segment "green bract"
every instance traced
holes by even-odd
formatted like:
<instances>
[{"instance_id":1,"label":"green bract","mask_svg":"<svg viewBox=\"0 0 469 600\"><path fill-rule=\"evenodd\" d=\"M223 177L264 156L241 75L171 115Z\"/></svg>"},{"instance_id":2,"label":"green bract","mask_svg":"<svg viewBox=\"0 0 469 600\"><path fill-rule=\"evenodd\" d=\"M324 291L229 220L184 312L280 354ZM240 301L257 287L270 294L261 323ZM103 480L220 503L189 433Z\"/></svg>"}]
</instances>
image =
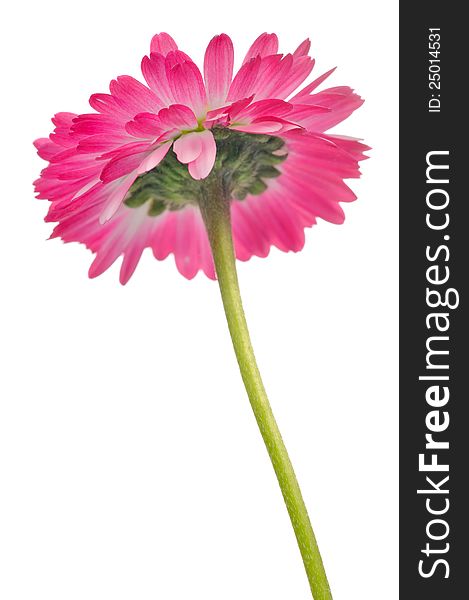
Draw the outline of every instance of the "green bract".
<instances>
[{"instance_id":1,"label":"green bract","mask_svg":"<svg viewBox=\"0 0 469 600\"><path fill-rule=\"evenodd\" d=\"M250 134L215 126L212 130L217 146L216 161L210 174L205 180L194 180L189 173L187 166L180 163L171 149L161 163L150 171L138 177L128 192L125 203L129 207L139 207L148 203L148 216L157 216L166 210L178 210L189 204L198 204L204 189L216 179L222 183L228 197L237 200L244 200L248 194L259 195L267 189L266 180L280 176L280 171L275 167L287 158L287 154L279 152L284 146L284 141L279 137L257 134Z\"/></svg>"}]
</instances>

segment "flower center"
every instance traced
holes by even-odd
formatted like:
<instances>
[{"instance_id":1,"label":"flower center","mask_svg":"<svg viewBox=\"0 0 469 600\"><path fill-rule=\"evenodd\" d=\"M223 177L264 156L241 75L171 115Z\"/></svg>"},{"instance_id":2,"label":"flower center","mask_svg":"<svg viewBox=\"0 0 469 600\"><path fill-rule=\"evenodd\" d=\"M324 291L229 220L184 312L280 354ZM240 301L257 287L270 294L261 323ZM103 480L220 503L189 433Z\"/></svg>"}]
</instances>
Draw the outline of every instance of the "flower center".
<instances>
[{"instance_id":1,"label":"flower center","mask_svg":"<svg viewBox=\"0 0 469 600\"><path fill-rule=\"evenodd\" d=\"M198 204L204 187L214 178L222 182L232 200L243 200L248 194L255 195L263 193L267 188L266 180L277 177L282 174L276 167L288 157L280 152L284 146L284 141L278 137L266 135L244 133L220 127L214 127L212 131L217 145L217 152L215 164L211 173L205 180L194 180L189 173L187 167L178 161L174 152L170 150L162 162L152 170L138 177L130 189L124 202L129 207L139 207L148 203L148 216L156 216L167 210L178 210L189 204Z\"/></svg>"}]
</instances>

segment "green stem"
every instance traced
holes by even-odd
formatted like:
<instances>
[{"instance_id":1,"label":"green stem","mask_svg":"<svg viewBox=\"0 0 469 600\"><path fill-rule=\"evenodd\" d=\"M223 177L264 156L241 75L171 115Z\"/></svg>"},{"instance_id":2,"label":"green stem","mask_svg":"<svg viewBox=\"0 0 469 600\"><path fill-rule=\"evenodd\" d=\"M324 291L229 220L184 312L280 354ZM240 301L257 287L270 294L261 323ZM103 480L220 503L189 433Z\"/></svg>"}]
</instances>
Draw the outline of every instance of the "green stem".
<instances>
[{"instance_id":1,"label":"green stem","mask_svg":"<svg viewBox=\"0 0 469 600\"><path fill-rule=\"evenodd\" d=\"M227 321L242 378L255 416L279 483L297 540L314 600L333 600L316 540L296 476L267 397L253 350L241 300L234 255L230 217L230 205L222 183L214 178L206 184L200 205L211 246L219 285Z\"/></svg>"}]
</instances>

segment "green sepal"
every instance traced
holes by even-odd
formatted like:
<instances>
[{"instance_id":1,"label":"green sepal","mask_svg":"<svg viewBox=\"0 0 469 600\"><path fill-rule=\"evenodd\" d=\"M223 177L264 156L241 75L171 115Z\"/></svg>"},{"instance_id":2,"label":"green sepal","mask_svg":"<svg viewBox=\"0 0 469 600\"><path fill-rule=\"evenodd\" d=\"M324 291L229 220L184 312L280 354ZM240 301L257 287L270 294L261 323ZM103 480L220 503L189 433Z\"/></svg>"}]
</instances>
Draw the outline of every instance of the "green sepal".
<instances>
[{"instance_id":1,"label":"green sepal","mask_svg":"<svg viewBox=\"0 0 469 600\"><path fill-rule=\"evenodd\" d=\"M159 216L166 210L179 210L190 204L198 205L206 187L215 179L222 182L226 193L229 198L242 201L249 195L261 195L268 187L268 180L280 176L282 172L273 165L279 165L287 158L287 154L278 154L285 144L281 138L262 134L253 134L241 132L222 127L214 127L212 131L217 147L216 159L211 174L204 180L194 180L188 172L188 167L179 162L173 150L169 151L161 163L150 171L138 177L130 189L124 202L128 208L138 208L148 203L148 216Z\"/></svg>"}]
</instances>

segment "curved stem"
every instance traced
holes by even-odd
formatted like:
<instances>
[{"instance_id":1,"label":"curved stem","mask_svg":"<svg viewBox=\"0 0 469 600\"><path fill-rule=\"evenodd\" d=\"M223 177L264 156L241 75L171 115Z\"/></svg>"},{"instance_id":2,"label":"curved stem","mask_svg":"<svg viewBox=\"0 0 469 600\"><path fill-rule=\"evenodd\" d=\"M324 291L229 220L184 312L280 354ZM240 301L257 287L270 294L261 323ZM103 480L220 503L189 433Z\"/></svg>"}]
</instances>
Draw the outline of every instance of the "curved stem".
<instances>
[{"instance_id":1,"label":"curved stem","mask_svg":"<svg viewBox=\"0 0 469 600\"><path fill-rule=\"evenodd\" d=\"M200 206L210 241L218 280L228 325L241 374L253 411L278 480L297 540L314 600L333 600L316 540L298 482L267 397L254 354L241 300L236 269L230 218L230 206L221 181L213 180L206 184Z\"/></svg>"}]
</instances>

